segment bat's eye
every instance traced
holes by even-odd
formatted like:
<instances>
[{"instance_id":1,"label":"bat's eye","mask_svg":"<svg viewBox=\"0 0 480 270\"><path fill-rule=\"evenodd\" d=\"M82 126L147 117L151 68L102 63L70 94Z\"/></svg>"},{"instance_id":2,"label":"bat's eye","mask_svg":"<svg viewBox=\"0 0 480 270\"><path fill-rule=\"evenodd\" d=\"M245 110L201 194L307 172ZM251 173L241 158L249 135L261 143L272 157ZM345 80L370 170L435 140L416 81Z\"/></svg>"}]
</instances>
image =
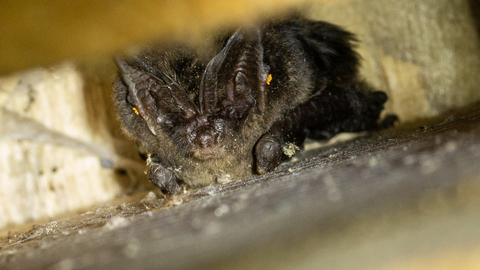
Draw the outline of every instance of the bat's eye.
<instances>
[{"instance_id":1,"label":"bat's eye","mask_svg":"<svg viewBox=\"0 0 480 270\"><path fill-rule=\"evenodd\" d=\"M157 118L157 123L159 124L163 124L165 121L165 117L163 115L159 115Z\"/></svg>"},{"instance_id":2,"label":"bat's eye","mask_svg":"<svg viewBox=\"0 0 480 270\"><path fill-rule=\"evenodd\" d=\"M159 115L157 119L157 123L160 124L164 124L168 126L172 126L172 121L167 118L163 115Z\"/></svg>"}]
</instances>

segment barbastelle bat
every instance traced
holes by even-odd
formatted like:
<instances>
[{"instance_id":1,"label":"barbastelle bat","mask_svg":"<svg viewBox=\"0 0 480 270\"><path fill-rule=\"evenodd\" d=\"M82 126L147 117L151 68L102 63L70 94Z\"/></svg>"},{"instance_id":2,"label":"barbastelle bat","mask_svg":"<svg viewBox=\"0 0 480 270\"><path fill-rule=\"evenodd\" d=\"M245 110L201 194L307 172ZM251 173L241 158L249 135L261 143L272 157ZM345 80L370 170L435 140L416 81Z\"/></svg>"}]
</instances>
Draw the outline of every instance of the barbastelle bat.
<instances>
[{"instance_id":1,"label":"barbastelle bat","mask_svg":"<svg viewBox=\"0 0 480 270\"><path fill-rule=\"evenodd\" d=\"M178 180L194 187L210 184L223 177L238 179L257 173L262 174L272 171L285 159L284 148L287 144L301 145L306 137L317 139L329 138L340 132L354 132L378 129L393 124L394 116L387 117L383 122L379 122L379 116L387 97L385 93L373 90L358 74L359 57L353 49L356 41L354 35L333 24L301 18L292 18L242 27L225 37L214 38L210 47L194 48L178 44L151 47L133 57L116 57L115 61L120 73L114 84L119 116L125 130L148 155L147 164L149 180L167 194L174 194L178 188Z\"/></svg>"}]
</instances>

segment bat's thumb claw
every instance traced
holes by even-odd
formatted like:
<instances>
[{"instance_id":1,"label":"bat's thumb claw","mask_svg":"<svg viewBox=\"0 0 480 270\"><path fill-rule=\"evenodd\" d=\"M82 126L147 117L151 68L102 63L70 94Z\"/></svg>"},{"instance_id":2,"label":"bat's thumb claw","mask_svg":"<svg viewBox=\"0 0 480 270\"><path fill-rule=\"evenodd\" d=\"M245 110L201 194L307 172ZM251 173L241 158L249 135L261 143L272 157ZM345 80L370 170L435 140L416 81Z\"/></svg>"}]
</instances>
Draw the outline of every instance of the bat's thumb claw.
<instances>
[{"instance_id":1,"label":"bat's thumb claw","mask_svg":"<svg viewBox=\"0 0 480 270\"><path fill-rule=\"evenodd\" d=\"M273 171L280 164L282 157L283 152L282 151L281 145L273 136L265 135L260 139L255 148L256 166L257 173L264 174Z\"/></svg>"},{"instance_id":2,"label":"bat's thumb claw","mask_svg":"<svg viewBox=\"0 0 480 270\"><path fill-rule=\"evenodd\" d=\"M179 187L178 183L176 181L176 177L172 171L164 168L160 165L156 164L152 164L149 167L148 174L149 180L157 187L161 189L162 193L166 195L170 195L175 194Z\"/></svg>"}]
</instances>

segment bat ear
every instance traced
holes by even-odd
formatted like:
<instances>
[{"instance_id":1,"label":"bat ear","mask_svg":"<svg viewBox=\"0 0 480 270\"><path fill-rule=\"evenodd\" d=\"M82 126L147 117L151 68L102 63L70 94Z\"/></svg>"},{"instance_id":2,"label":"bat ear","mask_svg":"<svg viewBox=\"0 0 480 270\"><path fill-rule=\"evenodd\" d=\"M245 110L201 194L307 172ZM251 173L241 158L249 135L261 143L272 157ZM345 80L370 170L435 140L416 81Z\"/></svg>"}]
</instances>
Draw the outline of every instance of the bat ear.
<instances>
[{"instance_id":1,"label":"bat ear","mask_svg":"<svg viewBox=\"0 0 480 270\"><path fill-rule=\"evenodd\" d=\"M128 89L127 98L127 102L131 104L134 112L142 117L150 131L155 135L157 134L156 113L156 104L155 100L148 92L148 86L153 84L153 79L141 70L136 68L124 59L116 56L113 60L120 71L122 81L124 82Z\"/></svg>"},{"instance_id":2,"label":"bat ear","mask_svg":"<svg viewBox=\"0 0 480 270\"><path fill-rule=\"evenodd\" d=\"M143 60L138 58L128 61L120 57L115 57L115 62L120 71L121 77L128 89L127 100L132 106L132 110L138 115L142 117L150 131L155 135L157 134L157 129L162 126L172 126L181 119L190 119L198 113L197 109L180 85L176 82L167 74L157 69L154 65L150 64Z\"/></svg>"},{"instance_id":3,"label":"bat ear","mask_svg":"<svg viewBox=\"0 0 480 270\"><path fill-rule=\"evenodd\" d=\"M244 117L252 107L255 107L257 113L262 114L265 108L265 87L268 75L269 68L264 62L264 51L262 43L262 31L258 28L251 29L241 29L235 32L228 40L226 44L220 52L210 60L203 75L200 87L199 99L201 112L206 113L215 113L220 112L225 115L236 119Z\"/></svg>"}]
</instances>

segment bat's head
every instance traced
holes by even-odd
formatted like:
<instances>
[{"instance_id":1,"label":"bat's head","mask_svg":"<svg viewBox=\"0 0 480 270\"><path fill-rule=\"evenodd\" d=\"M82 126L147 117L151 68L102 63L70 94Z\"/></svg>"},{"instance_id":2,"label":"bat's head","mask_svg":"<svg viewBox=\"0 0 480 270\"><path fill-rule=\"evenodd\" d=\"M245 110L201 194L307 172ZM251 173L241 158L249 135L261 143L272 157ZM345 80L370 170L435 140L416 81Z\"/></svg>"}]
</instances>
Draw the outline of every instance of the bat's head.
<instances>
[{"instance_id":1,"label":"bat's head","mask_svg":"<svg viewBox=\"0 0 480 270\"><path fill-rule=\"evenodd\" d=\"M238 145L242 143L243 137L241 133L242 126L251 113L262 114L264 109L264 89L268 74L268 68L263 61L263 47L261 41L261 33L259 29L250 29L236 31L212 58L203 62L194 52L182 49L145 53L130 59L116 58L116 64L120 71L121 90L117 85L117 96L119 100L120 116L127 131L144 143L147 149L155 149L172 144L176 149L169 149L179 153L181 157L202 160L220 159L238 150ZM151 143L159 144L155 147L148 147ZM153 135L157 141L151 139Z\"/></svg>"}]
</instances>

